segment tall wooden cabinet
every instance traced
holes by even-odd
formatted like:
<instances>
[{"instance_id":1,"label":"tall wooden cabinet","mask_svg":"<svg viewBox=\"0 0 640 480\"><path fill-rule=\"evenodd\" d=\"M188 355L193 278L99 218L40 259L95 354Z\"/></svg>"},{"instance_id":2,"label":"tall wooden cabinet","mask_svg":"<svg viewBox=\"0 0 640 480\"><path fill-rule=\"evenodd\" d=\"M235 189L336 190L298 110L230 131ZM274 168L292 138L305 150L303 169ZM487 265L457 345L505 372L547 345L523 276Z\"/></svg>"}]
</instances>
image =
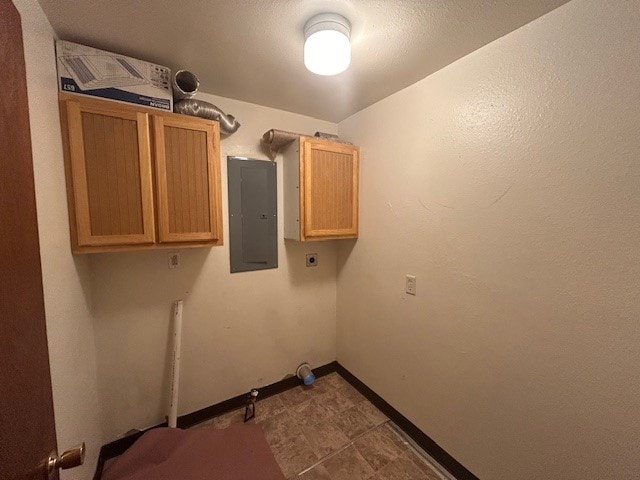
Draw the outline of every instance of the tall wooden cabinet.
<instances>
[{"instance_id":1,"label":"tall wooden cabinet","mask_svg":"<svg viewBox=\"0 0 640 480\"><path fill-rule=\"evenodd\" d=\"M140 249L222 245L222 229L220 187L219 129L217 122L73 95L60 94L61 120L64 144L72 247L74 253L85 253Z\"/></svg>"},{"instance_id":2,"label":"tall wooden cabinet","mask_svg":"<svg viewBox=\"0 0 640 480\"><path fill-rule=\"evenodd\" d=\"M283 152L284 174L285 238L302 241L358 238L358 210L359 148L350 144L341 143L319 138L303 136L289 145Z\"/></svg>"}]
</instances>

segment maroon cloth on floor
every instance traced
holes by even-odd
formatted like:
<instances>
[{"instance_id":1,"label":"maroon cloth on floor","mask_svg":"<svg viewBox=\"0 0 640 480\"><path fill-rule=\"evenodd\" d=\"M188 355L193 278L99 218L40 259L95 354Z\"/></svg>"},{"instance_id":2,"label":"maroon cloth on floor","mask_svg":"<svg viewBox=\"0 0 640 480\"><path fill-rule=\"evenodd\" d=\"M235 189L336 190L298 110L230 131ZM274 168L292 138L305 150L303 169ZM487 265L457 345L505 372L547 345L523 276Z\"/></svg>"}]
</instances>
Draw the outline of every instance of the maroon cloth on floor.
<instances>
[{"instance_id":1,"label":"maroon cloth on floor","mask_svg":"<svg viewBox=\"0 0 640 480\"><path fill-rule=\"evenodd\" d=\"M101 477L105 480L286 480L276 462L260 426L253 424L239 424L223 430L211 429L183 430L170 428L157 428L147 432L109 466Z\"/></svg>"}]
</instances>

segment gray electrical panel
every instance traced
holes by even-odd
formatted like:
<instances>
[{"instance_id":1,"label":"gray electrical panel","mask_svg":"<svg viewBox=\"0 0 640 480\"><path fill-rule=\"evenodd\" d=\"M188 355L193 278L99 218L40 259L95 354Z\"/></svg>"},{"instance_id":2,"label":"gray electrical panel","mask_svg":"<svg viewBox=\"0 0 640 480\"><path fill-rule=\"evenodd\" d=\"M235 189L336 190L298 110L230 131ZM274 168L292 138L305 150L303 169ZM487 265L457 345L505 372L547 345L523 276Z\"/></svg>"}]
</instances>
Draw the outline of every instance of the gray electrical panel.
<instances>
[{"instance_id":1,"label":"gray electrical panel","mask_svg":"<svg viewBox=\"0 0 640 480\"><path fill-rule=\"evenodd\" d=\"M278 264L277 231L277 179L276 166L274 162L250 159L243 157L227 156L229 209L230 255L231 273L237 272L277 268Z\"/></svg>"}]
</instances>

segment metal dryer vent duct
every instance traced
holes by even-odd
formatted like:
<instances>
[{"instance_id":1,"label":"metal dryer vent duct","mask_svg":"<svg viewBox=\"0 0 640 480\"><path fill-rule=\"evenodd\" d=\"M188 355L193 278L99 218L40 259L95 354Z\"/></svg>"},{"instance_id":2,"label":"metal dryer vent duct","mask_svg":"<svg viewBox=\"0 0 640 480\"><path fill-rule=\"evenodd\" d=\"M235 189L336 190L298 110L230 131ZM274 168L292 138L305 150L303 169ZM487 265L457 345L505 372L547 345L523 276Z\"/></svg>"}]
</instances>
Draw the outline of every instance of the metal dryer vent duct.
<instances>
[{"instance_id":1,"label":"metal dryer vent duct","mask_svg":"<svg viewBox=\"0 0 640 480\"><path fill-rule=\"evenodd\" d=\"M173 96L175 101L192 98L198 90L199 86L199 78L193 73L186 70L178 70L173 77Z\"/></svg>"},{"instance_id":2,"label":"metal dryer vent duct","mask_svg":"<svg viewBox=\"0 0 640 480\"><path fill-rule=\"evenodd\" d=\"M216 106L206 101L192 99L178 100L174 104L174 112L219 121L221 132L225 134L231 134L238 130L240 124L233 115L228 115Z\"/></svg>"},{"instance_id":3,"label":"metal dryer vent duct","mask_svg":"<svg viewBox=\"0 0 640 480\"><path fill-rule=\"evenodd\" d=\"M191 99L197 93L199 86L199 78L193 73L186 70L178 70L174 76L173 81L174 112L218 121L220 125L220 129L223 134L231 134L238 130L240 124L233 115L228 115L216 106L206 101Z\"/></svg>"}]
</instances>

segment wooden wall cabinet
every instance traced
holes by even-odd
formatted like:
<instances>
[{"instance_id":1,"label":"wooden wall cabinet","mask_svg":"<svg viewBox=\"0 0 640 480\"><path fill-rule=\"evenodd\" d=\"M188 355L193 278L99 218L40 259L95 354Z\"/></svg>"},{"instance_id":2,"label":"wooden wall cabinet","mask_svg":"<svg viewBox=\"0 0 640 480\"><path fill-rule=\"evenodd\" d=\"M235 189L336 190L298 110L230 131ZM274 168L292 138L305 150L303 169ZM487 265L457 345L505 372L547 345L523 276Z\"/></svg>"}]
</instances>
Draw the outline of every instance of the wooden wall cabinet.
<instances>
[{"instance_id":1,"label":"wooden wall cabinet","mask_svg":"<svg viewBox=\"0 0 640 480\"><path fill-rule=\"evenodd\" d=\"M65 156L72 250L76 253L162 248L214 246L222 244L221 193L219 146L219 126L217 122L68 94L60 94L60 106Z\"/></svg>"},{"instance_id":2,"label":"wooden wall cabinet","mask_svg":"<svg viewBox=\"0 0 640 480\"><path fill-rule=\"evenodd\" d=\"M314 137L303 137L289 145L283 152L284 180L285 238L300 241L325 240L349 238L358 238L358 204L359 148L350 144L340 143Z\"/></svg>"},{"instance_id":3,"label":"wooden wall cabinet","mask_svg":"<svg viewBox=\"0 0 640 480\"><path fill-rule=\"evenodd\" d=\"M154 115L153 119L157 189L157 200L158 236L160 242L214 242L222 240L219 150L219 123L180 115L162 116Z\"/></svg>"}]
</instances>

